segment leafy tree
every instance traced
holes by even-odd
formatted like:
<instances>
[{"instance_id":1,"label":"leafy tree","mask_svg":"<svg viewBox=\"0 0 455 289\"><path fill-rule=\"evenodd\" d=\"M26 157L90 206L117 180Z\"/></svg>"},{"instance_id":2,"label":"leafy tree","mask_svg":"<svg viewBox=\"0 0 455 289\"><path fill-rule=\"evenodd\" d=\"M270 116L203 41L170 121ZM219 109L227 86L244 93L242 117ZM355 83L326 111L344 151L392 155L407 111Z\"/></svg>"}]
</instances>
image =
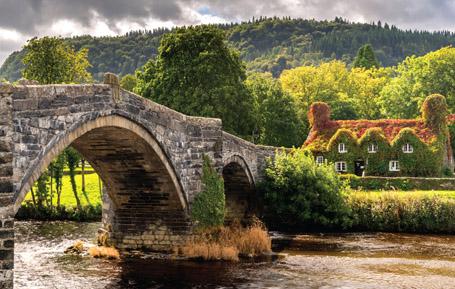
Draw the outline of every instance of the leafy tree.
<instances>
[{"instance_id":1,"label":"leafy tree","mask_svg":"<svg viewBox=\"0 0 455 289\"><path fill-rule=\"evenodd\" d=\"M264 195L267 219L275 226L297 229L312 229L348 227L351 223L350 212L344 198L346 191L345 184L334 170L333 165L317 165L311 152L300 149L295 149L290 153L278 152L274 160L270 161L265 171L265 179L260 188Z\"/></svg>"},{"instance_id":2,"label":"leafy tree","mask_svg":"<svg viewBox=\"0 0 455 289\"><path fill-rule=\"evenodd\" d=\"M270 73L251 73L246 80L246 86L249 92L254 98L256 109L256 120L255 131L257 135L255 139L256 142L267 145L291 147L302 145L304 129L302 123L297 116L294 103L290 95L284 93L278 80L274 79Z\"/></svg>"},{"instance_id":3,"label":"leafy tree","mask_svg":"<svg viewBox=\"0 0 455 289\"><path fill-rule=\"evenodd\" d=\"M368 69L373 68L377 68L379 67L379 63L372 47L370 44L365 44L360 48L354 61L353 66L359 68L364 68Z\"/></svg>"},{"instance_id":4,"label":"leafy tree","mask_svg":"<svg viewBox=\"0 0 455 289\"><path fill-rule=\"evenodd\" d=\"M76 53L63 39L55 37L44 37L40 39L34 38L28 41L24 48L27 52L23 60L25 67L22 73L24 77L31 80L35 80L42 84L61 83L86 82L91 81L91 75L86 71L90 64L87 59L88 53L88 49L82 49Z\"/></svg>"},{"instance_id":5,"label":"leafy tree","mask_svg":"<svg viewBox=\"0 0 455 289\"><path fill-rule=\"evenodd\" d=\"M381 93L381 100L383 113L389 117L400 118L413 118L419 116L419 108L427 96L431 94L440 94L446 97L450 113L455 113L455 48L451 47L446 47L439 50L432 52L420 57L413 56L408 58L399 64L395 72L396 76L385 86Z\"/></svg>"},{"instance_id":6,"label":"leafy tree","mask_svg":"<svg viewBox=\"0 0 455 289\"><path fill-rule=\"evenodd\" d=\"M220 117L223 121L223 127L228 131L244 136L251 135L253 120L252 116L253 104L243 82L245 78L245 69L237 53L226 45L223 31L211 26L196 26L198 27L179 28L170 33L163 36L161 42L157 59L149 61L141 71L137 73L138 83L135 91L146 97L186 114L210 117Z\"/></svg>"},{"instance_id":7,"label":"leafy tree","mask_svg":"<svg viewBox=\"0 0 455 289\"><path fill-rule=\"evenodd\" d=\"M49 170L51 173L51 177L55 180L55 184L57 196L57 207L60 208L61 206L61 195L63 183L62 180L63 180L63 176L65 165L65 154L63 153L59 155L58 155L56 159L49 164Z\"/></svg>"},{"instance_id":8,"label":"leafy tree","mask_svg":"<svg viewBox=\"0 0 455 289\"><path fill-rule=\"evenodd\" d=\"M41 209L45 207L45 206L49 204L49 200L50 196L49 195L49 191L47 183L49 179L49 174L47 170L45 172L41 174L36 183L37 188L36 193L36 200L35 202L39 209Z\"/></svg>"},{"instance_id":9,"label":"leafy tree","mask_svg":"<svg viewBox=\"0 0 455 289\"><path fill-rule=\"evenodd\" d=\"M381 110L381 99L380 97L382 89L388 84L392 76L393 72L393 68L373 68L369 69L361 68L352 68L349 73L348 80L350 89L349 94L350 95L345 97L350 99L354 107L359 118L370 119L376 119L384 117Z\"/></svg>"},{"instance_id":10,"label":"leafy tree","mask_svg":"<svg viewBox=\"0 0 455 289\"><path fill-rule=\"evenodd\" d=\"M295 102L301 119L306 121L306 116L310 106L314 102L322 101L328 103L329 105L340 100L344 97L347 98L347 93L349 90L348 83L349 72L347 69L346 64L340 61L332 61L316 66L305 66L283 71L280 78L284 91L292 96Z\"/></svg>"},{"instance_id":11,"label":"leafy tree","mask_svg":"<svg viewBox=\"0 0 455 289\"><path fill-rule=\"evenodd\" d=\"M75 178L75 171L77 167L80 160L80 156L76 150L70 147L64 151L69 171L71 184L73 193L76 201L77 207L80 212L82 212L82 209L81 202L78 195L77 186Z\"/></svg>"},{"instance_id":12,"label":"leafy tree","mask_svg":"<svg viewBox=\"0 0 455 289\"><path fill-rule=\"evenodd\" d=\"M274 77L278 77L283 69L287 69L305 65L316 65L323 61L341 59L350 65L355 57L359 47L366 43L370 43L375 49L376 56L383 66L394 66L409 55L422 55L445 46L455 45L455 34L447 31L421 31L401 30L394 26L382 22L382 28L376 25L364 23L354 23L346 21L319 21L307 19L274 18L263 17L252 21L215 25L226 32L229 45L239 50L241 59L245 61L249 71L273 72ZM154 30L129 32L122 36L108 37L93 37L88 35L66 38L65 42L76 49L89 48L88 58L92 66L87 70L98 80L102 80L104 72L112 72L121 75L131 74L146 63L148 59L156 57L160 40L164 34L171 32L171 29L159 28ZM0 77L4 77L11 81L15 81L21 77L21 71L24 67L22 60L26 52L23 50L12 53L6 60L0 69Z\"/></svg>"},{"instance_id":13,"label":"leafy tree","mask_svg":"<svg viewBox=\"0 0 455 289\"><path fill-rule=\"evenodd\" d=\"M210 158L204 154L203 159L203 168L202 179L203 191L197 194L193 202L191 214L193 219L199 228L209 228L223 225L225 216L225 203L224 182L222 177L218 175L212 164Z\"/></svg>"},{"instance_id":14,"label":"leafy tree","mask_svg":"<svg viewBox=\"0 0 455 289\"><path fill-rule=\"evenodd\" d=\"M134 91L132 90L136 87L137 81L136 76L131 74L126 74L128 75L123 76L120 81L120 86L124 89L130 91Z\"/></svg>"}]
</instances>

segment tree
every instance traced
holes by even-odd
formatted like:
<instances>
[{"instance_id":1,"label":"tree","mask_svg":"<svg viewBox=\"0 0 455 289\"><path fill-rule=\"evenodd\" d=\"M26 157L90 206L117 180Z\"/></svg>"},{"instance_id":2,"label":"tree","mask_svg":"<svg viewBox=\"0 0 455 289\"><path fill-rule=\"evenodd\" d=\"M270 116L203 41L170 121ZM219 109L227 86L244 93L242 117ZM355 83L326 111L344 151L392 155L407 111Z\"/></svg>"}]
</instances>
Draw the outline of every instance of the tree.
<instances>
[{"instance_id":1,"label":"tree","mask_svg":"<svg viewBox=\"0 0 455 289\"><path fill-rule=\"evenodd\" d=\"M311 104L320 101L325 102L334 107L332 103L342 100L347 100L352 90L349 86L348 78L349 74L345 63L338 61L332 61L316 66L305 66L283 71L280 78L282 85L284 91L292 96L297 107L300 119L306 121L307 113Z\"/></svg>"},{"instance_id":2,"label":"tree","mask_svg":"<svg viewBox=\"0 0 455 289\"><path fill-rule=\"evenodd\" d=\"M381 110L381 99L380 97L382 89L388 84L392 76L393 72L393 68L373 68L368 69L362 68L352 68L349 73L348 80L348 87L350 87L349 96L347 96L351 101L359 118L370 119L376 119L384 117Z\"/></svg>"},{"instance_id":3,"label":"tree","mask_svg":"<svg viewBox=\"0 0 455 289\"><path fill-rule=\"evenodd\" d=\"M253 122L252 114L253 104L251 97L248 93L243 82L245 78L245 69L236 52L228 47L225 42L224 32L212 26L195 26L197 27L179 28L170 33L163 36L156 61L151 59L137 75L138 81L135 91L146 97L186 114L209 117L217 117L222 119L224 129L246 137L251 134Z\"/></svg>"},{"instance_id":4,"label":"tree","mask_svg":"<svg viewBox=\"0 0 455 289\"><path fill-rule=\"evenodd\" d=\"M377 68L379 67L379 63L376 57L373 49L371 45L369 44L365 44L360 48L354 61L353 66L359 68L364 68L368 69L373 68Z\"/></svg>"},{"instance_id":5,"label":"tree","mask_svg":"<svg viewBox=\"0 0 455 289\"><path fill-rule=\"evenodd\" d=\"M42 84L61 83L88 82L91 81L91 75L87 72L87 68L91 66L88 60L88 49L82 49L77 52L67 44L63 39L55 37L43 37L42 39L34 38L28 41L24 48L27 51L23 61L25 68L22 73L23 77L31 80L35 80Z\"/></svg>"},{"instance_id":6,"label":"tree","mask_svg":"<svg viewBox=\"0 0 455 289\"><path fill-rule=\"evenodd\" d=\"M63 181L62 183L65 164L65 154L63 153L59 155L58 155L56 159L50 164L49 169L51 173L52 178L54 178L57 197L57 208L61 208L61 196Z\"/></svg>"},{"instance_id":7,"label":"tree","mask_svg":"<svg viewBox=\"0 0 455 289\"><path fill-rule=\"evenodd\" d=\"M246 86L249 92L254 98L256 110L255 117L256 121L255 127L255 131L257 135L253 141L266 145L281 146L289 147L302 145L303 141L304 131L303 123L299 119L295 107L294 102L289 94L284 93L278 80L274 79L270 73L251 73L246 80Z\"/></svg>"},{"instance_id":8,"label":"tree","mask_svg":"<svg viewBox=\"0 0 455 289\"><path fill-rule=\"evenodd\" d=\"M427 96L433 94L440 94L445 96L450 112L455 114L455 48L451 47L446 47L439 50L432 52L420 57L413 56L407 58L401 63L397 67L395 72L396 76L387 84L381 92L381 104L383 113L388 117L399 118L413 118L419 115L419 108Z\"/></svg>"},{"instance_id":9,"label":"tree","mask_svg":"<svg viewBox=\"0 0 455 289\"><path fill-rule=\"evenodd\" d=\"M65 149L64 153L65 153L67 163L69 171L71 184L73 193L76 201L77 207L80 212L82 212L82 208L80 199L79 198L77 190L77 186L75 178L75 170L77 167L80 160L80 156L76 150L70 147L66 149Z\"/></svg>"},{"instance_id":10,"label":"tree","mask_svg":"<svg viewBox=\"0 0 455 289\"><path fill-rule=\"evenodd\" d=\"M206 228L220 226L224 225L225 211L225 202L224 183L223 179L215 170L209 157L205 155L203 157L203 168L202 179L203 191L197 194L192 205L192 210L191 212L192 218L200 228Z\"/></svg>"},{"instance_id":11,"label":"tree","mask_svg":"<svg viewBox=\"0 0 455 289\"><path fill-rule=\"evenodd\" d=\"M137 81L136 76L131 74L127 74L121 78L120 82L120 86L124 89L130 91L134 91L132 90L136 87Z\"/></svg>"}]
</instances>

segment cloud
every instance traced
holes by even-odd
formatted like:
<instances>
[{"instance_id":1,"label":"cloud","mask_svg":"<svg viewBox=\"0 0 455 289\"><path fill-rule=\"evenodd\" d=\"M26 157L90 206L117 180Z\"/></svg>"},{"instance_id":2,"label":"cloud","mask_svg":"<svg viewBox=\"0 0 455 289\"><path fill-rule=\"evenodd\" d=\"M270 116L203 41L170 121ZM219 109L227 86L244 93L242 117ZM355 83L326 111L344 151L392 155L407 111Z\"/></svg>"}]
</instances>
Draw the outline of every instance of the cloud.
<instances>
[{"instance_id":1,"label":"cloud","mask_svg":"<svg viewBox=\"0 0 455 289\"><path fill-rule=\"evenodd\" d=\"M207 0L0 0L0 64L9 51L20 48L26 40L34 36L51 35L71 36L83 34L102 35L111 35L122 34L133 29L147 29L204 23L242 21L261 16L285 16L321 19L332 19L338 16L354 21L368 22L381 20L405 29L450 30L455 31L455 0L287 0L266 1L262 0ZM14 40L3 35L2 30L17 35Z\"/></svg>"}]
</instances>

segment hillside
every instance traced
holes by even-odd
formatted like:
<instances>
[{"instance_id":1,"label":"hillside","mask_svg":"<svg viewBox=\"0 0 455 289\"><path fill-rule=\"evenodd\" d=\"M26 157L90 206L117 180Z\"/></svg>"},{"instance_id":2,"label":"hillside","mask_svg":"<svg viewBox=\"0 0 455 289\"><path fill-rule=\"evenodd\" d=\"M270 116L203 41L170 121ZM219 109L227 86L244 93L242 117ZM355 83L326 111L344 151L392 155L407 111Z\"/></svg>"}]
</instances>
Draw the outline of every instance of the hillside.
<instances>
[{"instance_id":1,"label":"hillside","mask_svg":"<svg viewBox=\"0 0 455 289\"><path fill-rule=\"evenodd\" d=\"M332 21L323 21L283 18L262 18L242 23L222 24L217 26L225 30L229 44L239 50L242 59L246 61L248 70L269 71L276 77L284 69L336 58L351 63L361 45L368 43L372 44L379 60L384 67L394 65L409 55L421 55L448 45L455 45L455 34L444 31L436 32L401 30L392 25L378 23L372 24L351 23L339 18ZM147 59L156 55L161 36L170 31L164 28L151 31L130 32L123 36L113 37L101 37L83 36L66 39L77 49L84 47L89 48L89 59L92 65L90 71L98 80L107 71L122 75L133 72L145 63ZM13 81L20 78L21 60L25 51L11 53L0 69L0 78L5 78Z\"/></svg>"}]
</instances>

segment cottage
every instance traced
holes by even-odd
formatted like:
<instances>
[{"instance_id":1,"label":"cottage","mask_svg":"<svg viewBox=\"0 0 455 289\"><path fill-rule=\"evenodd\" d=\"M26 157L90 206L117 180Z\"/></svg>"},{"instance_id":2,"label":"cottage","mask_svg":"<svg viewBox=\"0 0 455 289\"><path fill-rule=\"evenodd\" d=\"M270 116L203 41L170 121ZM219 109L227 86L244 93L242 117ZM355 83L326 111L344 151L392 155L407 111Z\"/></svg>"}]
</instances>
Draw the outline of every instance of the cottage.
<instances>
[{"instance_id":1,"label":"cottage","mask_svg":"<svg viewBox=\"0 0 455 289\"><path fill-rule=\"evenodd\" d=\"M341 173L352 173L360 176L364 175L381 176L441 176L449 170L453 171L454 159L448 125L455 124L455 115L447 115L447 105L444 97L440 95L430 95L422 105L422 116L417 119L348 120L331 120L329 106L325 103L319 102L312 105L308 114L311 129L304 146L312 152L317 163L332 163L337 171Z\"/></svg>"}]
</instances>

